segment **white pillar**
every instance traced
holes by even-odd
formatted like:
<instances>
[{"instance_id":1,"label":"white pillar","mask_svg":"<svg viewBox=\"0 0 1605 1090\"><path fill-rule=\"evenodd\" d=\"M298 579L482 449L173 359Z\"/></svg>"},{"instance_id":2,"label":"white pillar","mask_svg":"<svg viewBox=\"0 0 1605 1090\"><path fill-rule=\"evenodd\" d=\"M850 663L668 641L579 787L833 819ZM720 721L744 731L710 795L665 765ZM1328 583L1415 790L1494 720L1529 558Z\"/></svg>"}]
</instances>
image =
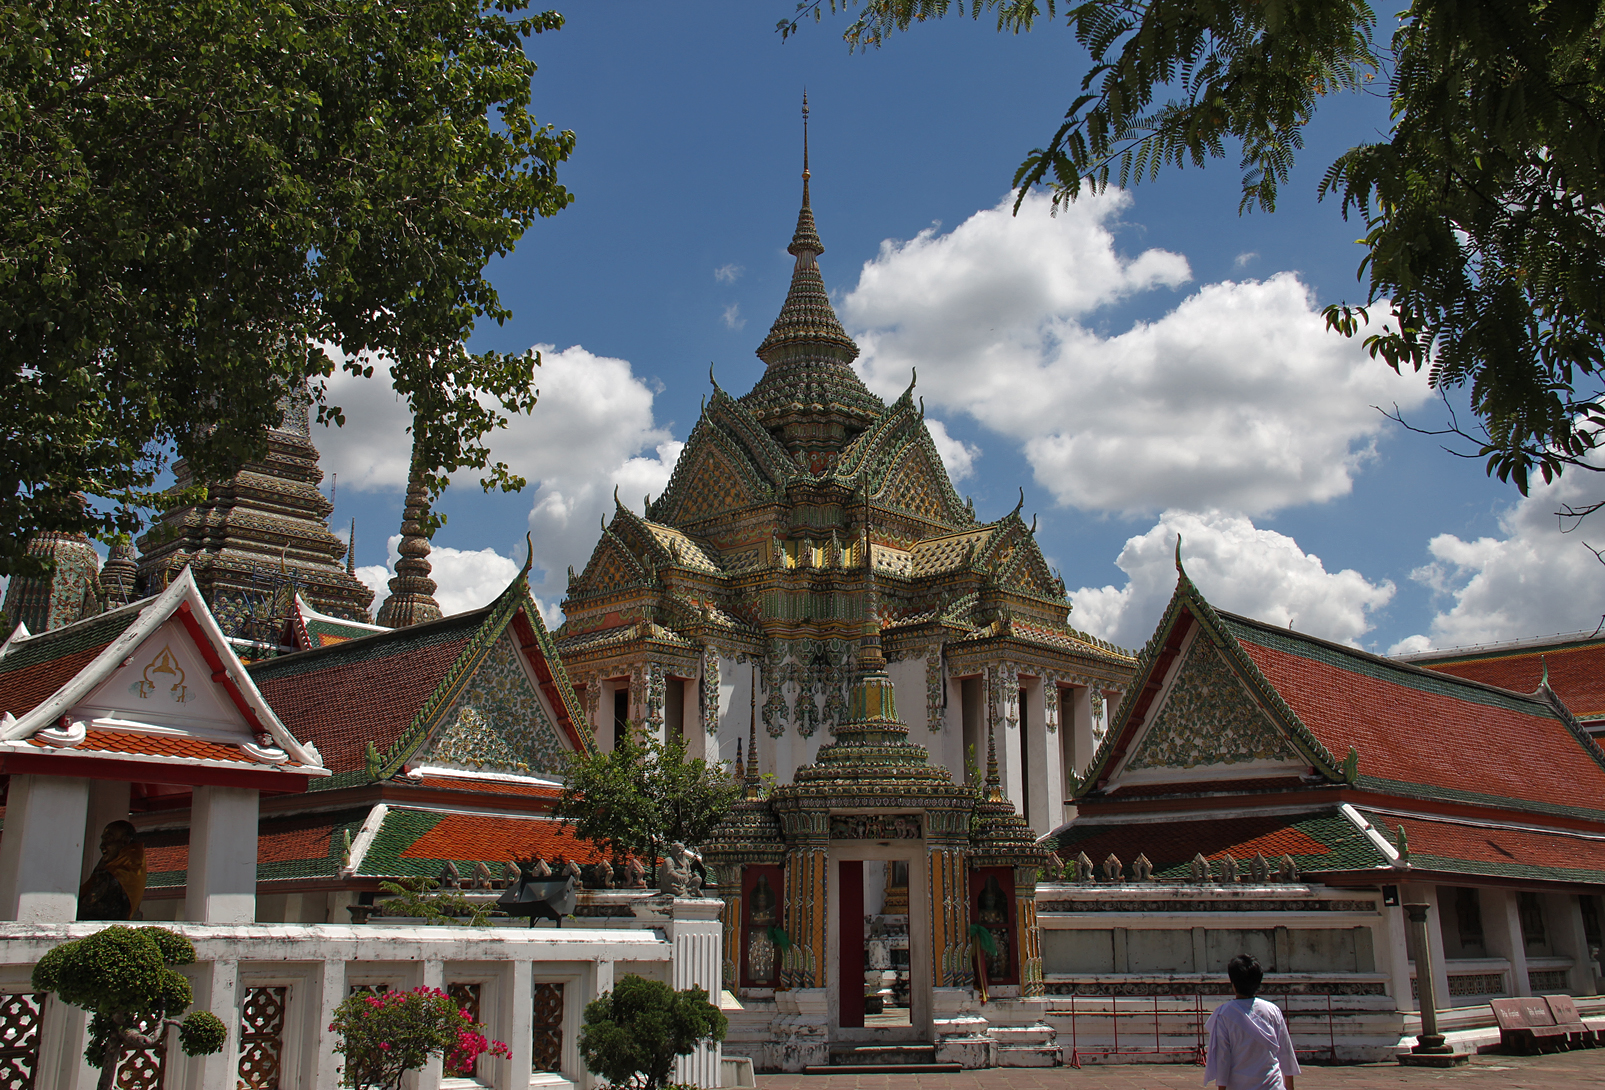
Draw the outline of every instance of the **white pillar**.
<instances>
[{"instance_id":1,"label":"white pillar","mask_svg":"<svg viewBox=\"0 0 1605 1090\"><path fill-rule=\"evenodd\" d=\"M1414 884L1405 888L1409 891L1402 899L1407 902L1428 904L1427 928L1430 946L1429 957L1434 978L1434 989L1440 1003L1447 1004L1451 1002L1448 982L1447 969L1442 939L1442 927L1439 906L1439 888L1432 885ZM1419 960L1416 966L1419 972Z\"/></svg>"},{"instance_id":2,"label":"white pillar","mask_svg":"<svg viewBox=\"0 0 1605 1090\"><path fill-rule=\"evenodd\" d=\"M336 1010L346 997L348 991L346 965L343 960L326 960L321 963L314 975L313 984L317 1007L314 1022L308 1028L303 1054L315 1057L312 1064L313 1077L311 1085L318 1087L335 1087L340 1085L339 1069L344 1063L343 1055L335 1051L337 1037L326 1029L334 1019Z\"/></svg>"},{"instance_id":3,"label":"white pillar","mask_svg":"<svg viewBox=\"0 0 1605 1090\"><path fill-rule=\"evenodd\" d=\"M1041 763L1047 819L1046 827L1038 829L1039 835L1049 833L1063 824L1067 819L1064 804L1065 798L1062 749L1069 741L1064 730L1065 712L1061 705L1054 717L1053 730L1044 734L1044 758ZM1040 687L1046 708L1047 687L1052 682L1044 682ZM1055 693L1056 704L1060 693Z\"/></svg>"},{"instance_id":4,"label":"white pillar","mask_svg":"<svg viewBox=\"0 0 1605 1090\"><path fill-rule=\"evenodd\" d=\"M1593 994L1594 973L1584 926L1579 895L1573 894L1549 894L1550 906L1549 916L1554 926L1554 945L1556 953L1573 958L1573 964L1568 973L1567 990L1570 994L1580 996Z\"/></svg>"},{"instance_id":5,"label":"white pillar","mask_svg":"<svg viewBox=\"0 0 1605 1090\"><path fill-rule=\"evenodd\" d=\"M4 836L0 838L0 920L33 923L69 922L75 920L88 800L87 779L34 775L12 775L8 792Z\"/></svg>"},{"instance_id":6,"label":"white pillar","mask_svg":"<svg viewBox=\"0 0 1605 1090\"><path fill-rule=\"evenodd\" d=\"M1386 963L1377 967L1388 974L1398 1010L1402 1012L1418 1011L1419 1005L1412 993L1410 963L1407 935L1408 925L1402 905L1381 908L1384 924L1380 931L1383 942L1374 944L1375 953L1386 958Z\"/></svg>"},{"instance_id":7,"label":"white pillar","mask_svg":"<svg viewBox=\"0 0 1605 1090\"><path fill-rule=\"evenodd\" d=\"M1004 796L1020 811L1025 786L1020 759L1020 731L1017 712L1013 726L1009 723L1010 712L1017 709L1018 677L1014 670L997 667L995 673L996 682L990 714L994 717L995 746ZM981 766L984 775L986 767L984 753Z\"/></svg>"},{"instance_id":8,"label":"white pillar","mask_svg":"<svg viewBox=\"0 0 1605 1090\"><path fill-rule=\"evenodd\" d=\"M218 787L195 787L193 795L186 889L185 919L190 922L238 924L254 922L257 867L259 792L254 789Z\"/></svg>"},{"instance_id":9,"label":"white pillar","mask_svg":"<svg viewBox=\"0 0 1605 1090\"><path fill-rule=\"evenodd\" d=\"M415 1090L438 1090L443 1076L443 1056L436 1055L429 1059L415 1077ZM422 967L422 987L445 991L446 987L444 968L444 962L437 958L424 960Z\"/></svg>"},{"instance_id":10,"label":"white pillar","mask_svg":"<svg viewBox=\"0 0 1605 1090\"><path fill-rule=\"evenodd\" d=\"M490 1063L492 1082L495 1090L528 1090L533 1061L532 1040L533 994L532 963L526 959L512 962L500 979L501 992L497 1006L494 1031L489 1035L508 1044L511 1055L506 1058L495 1058Z\"/></svg>"},{"instance_id":11,"label":"white pillar","mask_svg":"<svg viewBox=\"0 0 1605 1090\"><path fill-rule=\"evenodd\" d=\"M671 903L670 918L665 929L668 937L674 944L674 955L671 964L671 987L677 991L699 986L708 993L709 1001L717 1006L722 988L722 926L719 920L724 901L717 899L676 899ZM701 1043L691 1054L676 1058L674 1078L676 1082L710 1088L718 1087L722 1050L718 1042L710 1046Z\"/></svg>"},{"instance_id":12,"label":"white pillar","mask_svg":"<svg viewBox=\"0 0 1605 1090\"><path fill-rule=\"evenodd\" d=\"M1093 689L1089 686L1079 686L1073 690L1073 724L1067 727L1068 739L1073 743L1069 763L1070 771L1078 777L1085 773L1095 751L1092 701Z\"/></svg>"},{"instance_id":13,"label":"white pillar","mask_svg":"<svg viewBox=\"0 0 1605 1090\"><path fill-rule=\"evenodd\" d=\"M1525 937L1521 927L1515 890L1503 888L1484 888L1479 891L1484 927L1485 941L1490 953L1510 961L1510 984L1512 996L1529 996L1531 991L1526 954Z\"/></svg>"},{"instance_id":14,"label":"white pillar","mask_svg":"<svg viewBox=\"0 0 1605 1090\"><path fill-rule=\"evenodd\" d=\"M1017 682L1020 692L1019 716L1023 751L1026 755L1021 779L1029 785L1026 795L1029 812L1022 814L1039 837L1051 831L1059 825L1057 814L1062 808L1062 796L1057 793L1050 797L1050 784L1059 778L1051 773L1056 764L1049 765L1048 735L1046 725L1045 683L1040 679L1018 678Z\"/></svg>"},{"instance_id":15,"label":"white pillar","mask_svg":"<svg viewBox=\"0 0 1605 1090\"><path fill-rule=\"evenodd\" d=\"M189 1090L235 1090L239 1082L238 1070L241 1023L238 989L238 963L233 960L218 960L200 964L194 977L194 1009L210 1011L222 1021L227 1031L223 1049L215 1054L184 1059L185 1078L183 1084ZM169 1052L170 1062L177 1049Z\"/></svg>"}]
</instances>

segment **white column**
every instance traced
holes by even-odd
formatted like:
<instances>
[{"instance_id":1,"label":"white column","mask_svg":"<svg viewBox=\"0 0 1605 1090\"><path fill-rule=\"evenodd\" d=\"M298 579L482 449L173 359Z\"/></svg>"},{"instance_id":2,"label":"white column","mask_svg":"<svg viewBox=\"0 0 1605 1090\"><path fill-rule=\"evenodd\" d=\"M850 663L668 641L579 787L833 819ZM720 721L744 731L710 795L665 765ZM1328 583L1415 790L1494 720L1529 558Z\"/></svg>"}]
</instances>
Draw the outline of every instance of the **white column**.
<instances>
[{"instance_id":1,"label":"white column","mask_svg":"<svg viewBox=\"0 0 1605 1090\"><path fill-rule=\"evenodd\" d=\"M499 984L501 990L497 1005L494 1029L489 1035L508 1044L511 1055L506 1058L495 1058L490 1063L492 1084L496 1090L528 1090L533 1061L532 1042L533 995L532 963L526 959L510 962L509 970L500 977Z\"/></svg>"},{"instance_id":2,"label":"white column","mask_svg":"<svg viewBox=\"0 0 1605 1090\"><path fill-rule=\"evenodd\" d=\"M1557 954L1571 957L1574 963L1568 973L1567 992L1580 996L1593 994L1594 975L1583 920L1579 896L1574 894L1549 894L1549 916L1555 931L1553 943Z\"/></svg>"},{"instance_id":3,"label":"white column","mask_svg":"<svg viewBox=\"0 0 1605 1090\"><path fill-rule=\"evenodd\" d=\"M999 667L996 671L996 681L991 713L995 718L994 737L1000 776L1005 797L1020 811L1025 783L1020 765L1020 731L1017 714L1015 724L1010 727L1009 714L1017 698L1018 678L1016 672ZM981 766L984 775L985 767L984 754Z\"/></svg>"},{"instance_id":4,"label":"white column","mask_svg":"<svg viewBox=\"0 0 1605 1090\"><path fill-rule=\"evenodd\" d=\"M1382 907L1383 927L1377 930L1382 941L1373 943L1375 954L1381 959L1386 959L1376 967L1389 976L1393 993L1399 1012L1418 1011L1419 1005L1412 994L1410 964L1407 935L1408 925L1402 905Z\"/></svg>"},{"instance_id":5,"label":"white column","mask_svg":"<svg viewBox=\"0 0 1605 1090\"><path fill-rule=\"evenodd\" d=\"M1526 996L1531 994L1524 934L1521 927L1515 891L1507 888L1484 888L1479 891L1483 918L1485 941L1490 953L1506 958L1510 963L1510 994L1514 996Z\"/></svg>"},{"instance_id":6,"label":"white column","mask_svg":"<svg viewBox=\"0 0 1605 1090\"><path fill-rule=\"evenodd\" d=\"M1439 888L1432 885L1415 884L1407 887L1408 892L1403 898L1404 902L1425 903L1429 906L1427 925L1430 947L1429 955L1436 994L1441 1004L1451 1003L1442 935ZM1417 971L1421 967L1417 960Z\"/></svg>"},{"instance_id":7,"label":"white column","mask_svg":"<svg viewBox=\"0 0 1605 1090\"><path fill-rule=\"evenodd\" d=\"M1047 819L1047 826L1038 830L1040 835L1050 832L1066 822L1062 748L1068 743L1064 728L1065 709L1060 706L1053 722L1053 731L1045 733L1044 758L1041 763ZM1045 705L1048 682L1044 682L1040 687Z\"/></svg>"},{"instance_id":8,"label":"white column","mask_svg":"<svg viewBox=\"0 0 1605 1090\"><path fill-rule=\"evenodd\" d=\"M129 816L130 784L124 781L89 780L88 795L88 811L82 856L81 881L86 878L100 858L100 838L106 826L113 821L127 820Z\"/></svg>"},{"instance_id":9,"label":"white column","mask_svg":"<svg viewBox=\"0 0 1605 1090\"><path fill-rule=\"evenodd\" d=\"M1088 686L1079 686L1073 690L1073 725L1068 721L1065 729L1069 739L1073 744L1069 764L1070 770L1078 777L1085 773L1095 750L1094 737L1094 722L1091 697L1094 691Z\"/></svg>"},{"instance_id":10,"label":"white column","mask_svg":"<svg viewBox=\"0 0 1605 1090\"><path fill-rule=\"evenodd\" d=\"M218 787L195 787L193 795L186 890L185 920L193 922L237 924L254 922L257 867L259 792L254 789Z\"/></svg>"},{"instance_id":11,"label":"white column","mask_svg":"<svg viewBox=\"0 0 1605 1090\"><path fill-rule=\"evenodd\" d=\"M438 1055L430 1058L425 1065L416 1075L415 1090L438 1090L443 1076L443 1057ZM443 960L436 958L425 960L422 965L422 987L445 991L446 986Z\"/></svg>"},{"instance_id":12,"label":"white column","mask_svg":"<svg viewBox=\"0 0 1605 1090\"><path fill-rule=\"evenodd\" d=\"M189 1090L235 1090L239 1082L238 1072L241 1023L238 989L238 966L235 960L219 960L200 964L194 978L194 1009L211 1011L222 1021L227 1031L224 1047L220 1052L208 1056L185 1058L184 1065L185 1078L183 1084Z\"/></svg>"},{"instance_id":13,"label":"white column","mask_svg":"<svg viewBox=\"0 0 1605 1090\"><path fill-rule=\"evenodd\" d=\"M335 1087L339 1085L339 1069L344 1063L344 1057L335 1051L336 1036L326 1029L334 1020L336 1008L345 1000L348 991L346 965L343 960L327 960L323 961L312 977L316 1007L313 1023L308 1027L307 1038L303 1046L303 1055L314 1057L311 1065L313 1073L312 1085L316 1087Z\"/></svg>"},{"instance_id":14,"label":"white column","mask_svg":"<svg viewBox=\"0 0 1605 1090\"><path fill-rule=\"evenodd\" d=\"M671 915L665 931L675 947L671 967L671 987L677 991L699 986L707 992L711 1003L717 1006L722 986L722 927L719 919L724 901L716 899L675 899L671 904ZM675 1059L675 1082L710 1088L718 1087L722 1049L716 1042L711 1046L700 1044L691 1054Z\"/></svg>"},{"instance_id":15,"label":"white column","mask_svg":"<svg viewBox=\"0 0 1605 1090\"><path fill-rule=\"evenodd\" d=\"M0 920L33 923L75 921L88 799L87 779L34 775L11 776L5 818L5 835L0 838Z\"/></svg>"},{"instance_id":16,"label":"white column","mask_svg":"<svg viewBox=\"0 0 1605 1090\"><path fill-rule=\"evenodd\" d=\"M1049 785L1058 779L1051 771L1058 765L1049 763L1048 735L1045 723L1045 684L1042 680L1016 679L1021 691L1018 711L1024 752L1026 756L1021 779L1030 785L1026 794L1030 811L1023 816L1040 837L1059 826L1058 811L1062 810L1062 796L1056 792L1050 797Z\"/></svg>"}]
</instances>

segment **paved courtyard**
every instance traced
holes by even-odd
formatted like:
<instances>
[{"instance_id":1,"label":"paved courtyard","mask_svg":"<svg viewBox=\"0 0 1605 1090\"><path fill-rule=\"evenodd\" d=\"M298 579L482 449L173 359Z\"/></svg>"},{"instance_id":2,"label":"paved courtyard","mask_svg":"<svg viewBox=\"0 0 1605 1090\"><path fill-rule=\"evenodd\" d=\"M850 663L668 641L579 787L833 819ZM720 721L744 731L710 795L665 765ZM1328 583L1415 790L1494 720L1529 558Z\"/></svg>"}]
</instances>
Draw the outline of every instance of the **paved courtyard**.
<instances>
[{"instance_id":1,"label":"paved courtyard","mask_svg":"<svg viewBox=\"0 0 1605 1090\"><path fill-rule=\"evenodd\" d=\"M1307 1066L1297 1080L1298 1090L1326 1090L1330 1088L1403 1088L1409 1090L1481 1090L1496 1087L1521 1090L1568 1090L1605 1087L1605 1047L1536 1057L1485 1055L1474 1057L1470 1064L1451 1070L1405 1068L1393 1063L1344 1066ZM1103 1065L1072 1069L998 1069L942 1075L758 1075L758 1090L1199 1090L1204 1086L1201 1067L1178 1065Z\"/></svg>"}]
</instances>

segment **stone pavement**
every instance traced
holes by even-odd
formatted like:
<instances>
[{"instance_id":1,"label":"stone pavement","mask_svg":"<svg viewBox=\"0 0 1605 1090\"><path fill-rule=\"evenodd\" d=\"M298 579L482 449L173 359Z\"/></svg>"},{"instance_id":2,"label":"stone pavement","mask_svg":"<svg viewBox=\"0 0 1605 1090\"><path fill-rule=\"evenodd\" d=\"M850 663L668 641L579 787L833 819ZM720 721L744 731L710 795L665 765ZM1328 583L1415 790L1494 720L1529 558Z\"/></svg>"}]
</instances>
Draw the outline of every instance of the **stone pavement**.
<instances>
[{"instance_id":1,"label":"stone pavement","mask_svg":"<svg viewBox=\"0 0 1605 1090\"><path fill-rule=\"evenodd\" d=\"M1394 1063L1333 1066L1308 1065L1296 1081L1298 1090L1358 1090L1362 1088L1399 1088L1405 1090L1572 1090L1605 1088L1605 1047L1531 1057L1481 1054L1462 1067L1446 1070L1402 1067ZM758 1090L1203 1090L1202 1067L1186 1065L1090 1065L1080 1069L995 1069L941 1075L758 1075Z\"/></svg>"}]
</instances>

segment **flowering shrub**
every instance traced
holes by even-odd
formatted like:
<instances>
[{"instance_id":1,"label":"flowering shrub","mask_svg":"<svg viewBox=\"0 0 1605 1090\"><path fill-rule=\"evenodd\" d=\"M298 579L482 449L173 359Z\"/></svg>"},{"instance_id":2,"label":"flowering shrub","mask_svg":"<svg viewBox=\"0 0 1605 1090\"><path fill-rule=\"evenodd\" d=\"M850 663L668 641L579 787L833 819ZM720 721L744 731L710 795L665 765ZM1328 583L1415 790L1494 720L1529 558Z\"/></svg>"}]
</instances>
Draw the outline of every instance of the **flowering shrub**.
<instances>
[{"instance_id":1,"label":"flowering shrub","mask_svg":"<svg viewBox=\"0 0 1605 1090\"><path fill-rule=\"evenodd\" d=\"M480 1055L510 1056L507 1045L487 1039L481 1032L485 1026L476 1023L445 992L430 988L418 988L408 991L352 995L338 1007L329 1029L340 1037L335 1049L347 1059L343 1071L346 1084L362 1090L397 1090L405 1072L420 1069L434 1055L444 1056L446 1075L471 1074Z\"/></svg>"}]
</instances>

